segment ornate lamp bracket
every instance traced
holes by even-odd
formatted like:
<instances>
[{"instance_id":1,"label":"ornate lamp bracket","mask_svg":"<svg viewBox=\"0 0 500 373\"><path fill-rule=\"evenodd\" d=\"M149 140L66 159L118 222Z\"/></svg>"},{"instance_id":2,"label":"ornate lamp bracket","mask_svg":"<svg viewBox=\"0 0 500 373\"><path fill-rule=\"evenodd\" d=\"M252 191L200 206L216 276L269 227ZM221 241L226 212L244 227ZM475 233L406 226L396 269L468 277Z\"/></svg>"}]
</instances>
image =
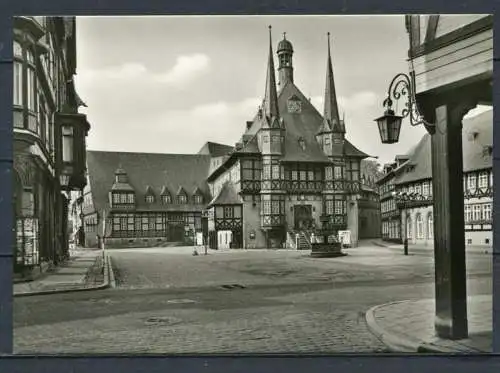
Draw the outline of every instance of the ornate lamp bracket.
<instances>
[{"instance_id":1,"label":"ornate lamp bracket","mask_svg":"<svg viewBox=\"0 0 500 373\"><path fill-rule=\"evenodd\" d=\"M402 73L397 74L390 83L387 94L387 98L384 100L383 105L388 112L394 113L393 107L393 103L401 101L404 103L403 109L401 111L402 118L409 117L411 126L415 126L423 124L428 132L433 133L435 128L435 124L426 121L424 117L420 112L416 101L415 84L415 74L412 70L409 75Z\"/></svg>"}]
</instances>

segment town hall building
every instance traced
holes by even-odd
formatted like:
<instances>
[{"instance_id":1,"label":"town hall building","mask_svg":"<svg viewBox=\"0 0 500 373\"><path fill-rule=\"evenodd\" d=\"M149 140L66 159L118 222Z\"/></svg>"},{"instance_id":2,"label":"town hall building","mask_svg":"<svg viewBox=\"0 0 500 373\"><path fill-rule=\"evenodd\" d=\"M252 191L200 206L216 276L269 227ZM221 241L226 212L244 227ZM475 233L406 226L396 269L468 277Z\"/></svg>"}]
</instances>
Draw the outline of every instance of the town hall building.
<instances>
[{"instance_id":1,"label":"town hall building","mask_svg":"<svg viewBox=\"0 0 500 373\"><path fill-rule=\"evenodd\" d=\"M195 155L87 151L88 183L82 195L75 199L73 210L76 225L81 227L81 245L96 246L104 235L108 247L164 245L170 243L188 244L206 242L213 248L227 247L242 248L306 248L322 227L328 229L332 236L343 230L349 230L352 244L356 245L359 237L376 236L380 233L380 214L377 189L369 177L361 174L361 162L369 156L346 139L346 124L339 114L330 50L328 40L326 83L323 115L320 114L294 83L293 46L284 35L278 46L278 83L276 81L270 29L269 51L265 92L262 102L252 120L247 121L240 140L233 147L209 142ZM363 228L371 232L360 232L360 218L363 218ZM366 222L368 216L374 221Z\"/></svg>"}]
</instances>

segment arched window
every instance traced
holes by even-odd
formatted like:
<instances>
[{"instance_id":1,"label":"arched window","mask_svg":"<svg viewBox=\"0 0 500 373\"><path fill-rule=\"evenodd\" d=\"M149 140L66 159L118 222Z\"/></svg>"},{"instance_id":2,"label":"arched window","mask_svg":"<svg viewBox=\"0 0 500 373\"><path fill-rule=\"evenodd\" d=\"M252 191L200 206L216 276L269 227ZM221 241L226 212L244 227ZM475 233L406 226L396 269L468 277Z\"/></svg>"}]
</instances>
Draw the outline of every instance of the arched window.
<instances>
[{"instance_id":1,"label":"arched window","mask_svg":"<svg viewBox=\"0 0 500 373\"><path fill-rule=\"evenodd\" d=\"M412 237L412 221L411 217L407 217L406 222L406 235L408 239L411 239Z\"/></svg>"},{"instance_id":2,"label":"arched window","mask_svg":"<svg viewBox=\"0 0 500 373\"><path fill-rule=\"evenodd\" d=\"M432 239L433 237L433 214L432 212L428 214L427 221L427 237L428 239Z\"/></svg>"},{"instance_id":3,"label":"arched window","mask_svg":"<svg viewBox=\"0 0 500 373\"><path fill-rule=\"evenodd\" d=\"M424 229L422 216L420 213L416 215L416 238L419 239L423 239L424 237Z\"/></svg>"}]
</instances>

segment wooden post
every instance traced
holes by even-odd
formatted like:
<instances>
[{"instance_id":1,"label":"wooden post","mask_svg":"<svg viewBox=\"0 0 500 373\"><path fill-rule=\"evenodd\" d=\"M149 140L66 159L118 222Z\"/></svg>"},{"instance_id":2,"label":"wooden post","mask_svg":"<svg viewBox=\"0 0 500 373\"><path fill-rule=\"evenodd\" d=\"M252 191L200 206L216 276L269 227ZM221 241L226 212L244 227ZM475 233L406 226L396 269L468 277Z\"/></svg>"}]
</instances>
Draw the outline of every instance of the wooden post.
<instances>
[{"instance_id":1,"label":"wooden post","mask_svg":"<svg viewBox=\"0 0 500 373\"><path fill-rule=\"evenodd\" d=\"M474 106L463 102L443 104L435 109L435 119L436 127L431 142L434 207L434 244L435 266L435 296L436 300L435 319L435 329L438 337L450 339L460 339L468 337L465 242L464 229L463 166L462 141L462 117Z\"/></svg>"}]
</instances>

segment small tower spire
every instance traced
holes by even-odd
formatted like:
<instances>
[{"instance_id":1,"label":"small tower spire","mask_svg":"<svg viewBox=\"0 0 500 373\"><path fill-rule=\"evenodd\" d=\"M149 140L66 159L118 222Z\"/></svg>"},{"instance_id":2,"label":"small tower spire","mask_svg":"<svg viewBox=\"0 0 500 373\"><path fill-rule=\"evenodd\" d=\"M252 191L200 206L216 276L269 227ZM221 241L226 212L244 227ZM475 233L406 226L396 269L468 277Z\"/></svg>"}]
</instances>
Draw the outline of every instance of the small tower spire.
<instances>
[{"instance_id":1,"label":"small tower spire","mask_svg":"<svg viewBox=\"0 0 500 373\"><path fill-rule=\"evenodd\" d=\"M330 125L333 132L337 132L344 133L340 120L335 88L331 56L330 39L330 32L327 33L328 39L328 51L327 66L326 85L325 89L324 110L324 119L329 122Z\"/></svg>"},{"instance_id":2,"label":"small tower spire","mask_svg":"<svg viewBox=\"0 0 500 373\"><path fill-rule=\"evenodd\" d=\"M270 123L272 123L272 119L279 117L278 103L276 85L275 76L274 61L273 56L272 43L271 26L269 26L269 52L267 73L265 94L264 103L264 115L268 118Z\"/></svg>"}]
</instances>

